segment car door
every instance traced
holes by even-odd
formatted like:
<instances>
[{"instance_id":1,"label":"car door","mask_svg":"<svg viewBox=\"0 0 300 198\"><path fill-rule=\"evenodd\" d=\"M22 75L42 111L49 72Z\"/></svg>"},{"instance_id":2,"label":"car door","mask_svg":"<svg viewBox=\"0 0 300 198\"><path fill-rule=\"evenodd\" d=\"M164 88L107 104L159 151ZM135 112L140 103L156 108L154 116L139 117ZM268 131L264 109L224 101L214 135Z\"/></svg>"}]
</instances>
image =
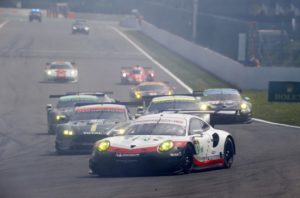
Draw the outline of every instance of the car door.
<instances>
[{"instance_id":1,"label":"car door","mask_svg":"<svg viewBox=\"0 0 300 198\"><path fill-rule=\"evenodd\" d=\"M204 161L208 160L212 147L212 143L210 135L208 133L204 133L210 128L209 125L200 119L196 118L192 118L190 121L189 126L189 130L188 132L192 139L195 149L196 153L194 156L194 158L198 161Z\"/></svg>"}]
</instances>

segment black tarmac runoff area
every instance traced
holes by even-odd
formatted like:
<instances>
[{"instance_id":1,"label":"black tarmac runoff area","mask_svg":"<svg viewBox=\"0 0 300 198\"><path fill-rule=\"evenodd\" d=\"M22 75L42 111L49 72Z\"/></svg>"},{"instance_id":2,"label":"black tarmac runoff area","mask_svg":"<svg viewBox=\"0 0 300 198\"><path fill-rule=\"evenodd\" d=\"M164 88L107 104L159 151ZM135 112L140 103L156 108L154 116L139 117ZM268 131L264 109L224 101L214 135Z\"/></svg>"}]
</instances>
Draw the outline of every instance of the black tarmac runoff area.
<instances>
[{"instance_id":1,"label":"black tarmac runoff area","mask_svg":"<svg viewBox=\"0 0 300 198\"><path fill-rule=\"evenodd\" d=\"M71 35L71 28L72 20L62 19L46 19L41 23L35 22L29 23L27 18L5 18L1 17L0 23L7 21L5 25L0 28L0 198L93 198L128 197L132 198L153 197L234 197L238 198L243 197L300 197L300 129L278 126L257 122L240 125L217 125L216 128L227 130L235 137L237 151L232 169L218 169L193 172L187 175L129 175L123 174L106 178L88 175L88 163L89 155L57 155L54 146L55 135L47 135L46 104L50 103L55 104L55 100L49 98L49 94L62 94L68 91L114 91L113 97L123 101L128 101L131 85L120 85L120 68L136 64L153 67L157 75L157 80L166 81L176 87L176 92L188 92L166 73L159 68L118 33L115 28L122 30L117 21L104 20L90 22L91 31L89 35ZM77 65L79 72L79 83L44 83L44 75L45 63L57 60L68 61L74 61Z\"/></svg>"}]
</instances>

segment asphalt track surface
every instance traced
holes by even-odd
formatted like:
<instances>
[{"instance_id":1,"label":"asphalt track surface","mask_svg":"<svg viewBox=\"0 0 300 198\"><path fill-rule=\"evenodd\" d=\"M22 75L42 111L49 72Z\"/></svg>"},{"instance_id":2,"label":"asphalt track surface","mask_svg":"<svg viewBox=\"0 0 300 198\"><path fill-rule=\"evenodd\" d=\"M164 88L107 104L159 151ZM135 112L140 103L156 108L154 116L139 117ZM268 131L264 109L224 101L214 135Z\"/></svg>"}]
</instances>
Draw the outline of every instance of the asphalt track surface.
<instances>
[{"instance_id":1,"label":"asphalt track surface","mask_svg":"<svg viewBox=\"0 0 300 198\"><path fill-rule=\"evenodd\" d=\"M0 198L18 197L27 198L103 197L228 197L300 197L300 130L256 122L244 125L228 125L216 126L232 133L236 142L237 151L232 168L227 170L222 169L194 172L188 175L125 175L103 178L88 175L88 161L89 155L73 155L59 156L55 153L54 144L54 136L47 134L45 104L55 102L48 98L49 94L56 94L68 91L93 91L110 90L114 91L114 97L123 100L129 100L128 93L130 86L119 85L120 67L135 64L155 67L156 66L110 27L118 24L110 21L91 22L91 32L90 36L80 35L71 35L71 21L63 20L45 20L41 23L30 23L26 20L19 20L13 17L0 31ZM79 70L79 82L75 84L48 84L43 82L45 63L54 60L71 60L77 63ZM157 79L168 81L177 87L177 92L186 91L171 78L156 67Z\"/></svg>"}]
</instances>

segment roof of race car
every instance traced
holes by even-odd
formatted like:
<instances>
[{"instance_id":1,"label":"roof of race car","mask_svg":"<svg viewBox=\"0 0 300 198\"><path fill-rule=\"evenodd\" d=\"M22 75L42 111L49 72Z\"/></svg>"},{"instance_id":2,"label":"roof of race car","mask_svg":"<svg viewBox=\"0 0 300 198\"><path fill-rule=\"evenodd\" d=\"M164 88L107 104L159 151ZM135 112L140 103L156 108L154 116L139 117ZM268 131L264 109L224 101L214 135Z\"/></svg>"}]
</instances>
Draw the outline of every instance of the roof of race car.
<instances>
[{"instance_id":1,"label":"roof of race car","mask_svg":"<svg viewBox=\"0 0 300 198\"><path fill-rule=\"evenodd\" d=\"M91 101L96 101L94 102L98 101L99 97L92 95L70 95L68 96L63 96L59 98L59 101L65 101L63 102L72 101L86 101L84 100Z\"/></svg>"},{"instance_id":2,"label":"roof of race car","mask_svg":"<svg viewBox=\"0 0 300 198\"><path fill-rule=\"evenodd\" d=\"M203 94L205 95L209 93L210 94L239 94L238 90L230 88L216 88L212 89L208 89L204 90Z\"/></svg>"},{"instance_id":3,"label":"roof of race car","mask_svg":"<svg viewBox=\"0 0 300 198\"><path fill-rule=\"evenodd\" d=\"M111 111L122 111L126 110L126 107L124 105L112 104L97 104L93 105L87 105L79 107L76 107L75 111L77 112L81 112L98 111L104 111L102 110Z\"/></svg>"},{"instance_id":4,"label":"roof of race car","mask_svg":"<svg viewBox=\"0 0 300 198\"><path fill-rule=\"evenodd\" d=\"M156 103L163 102L180 101L196 101L196 98L192 96L187 96L181 95L183 96L165 96L157 97L153 98L152 102Z\"/></svg>"}]
</instances>

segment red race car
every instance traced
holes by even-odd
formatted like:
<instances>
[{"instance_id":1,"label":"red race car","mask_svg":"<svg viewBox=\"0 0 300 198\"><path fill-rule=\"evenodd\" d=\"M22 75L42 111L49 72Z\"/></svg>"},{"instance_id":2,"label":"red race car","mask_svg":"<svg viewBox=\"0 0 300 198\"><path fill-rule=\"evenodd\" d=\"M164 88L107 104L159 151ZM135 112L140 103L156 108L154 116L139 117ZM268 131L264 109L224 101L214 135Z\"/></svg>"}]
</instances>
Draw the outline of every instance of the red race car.
<instances>
[{"instance_id":1,"label":"red race car","mask_svg":"<svg viewBox=\"0 0 300 198\"><path fill-rule=\"evenodd\" d=\"M145 67L137 65L130 67L122 67L121 72L121 83L124 84L136 84L147 81L154 81L154 75L155 77L154 70L150 67Z\"/></svg>"}]
</instances>

